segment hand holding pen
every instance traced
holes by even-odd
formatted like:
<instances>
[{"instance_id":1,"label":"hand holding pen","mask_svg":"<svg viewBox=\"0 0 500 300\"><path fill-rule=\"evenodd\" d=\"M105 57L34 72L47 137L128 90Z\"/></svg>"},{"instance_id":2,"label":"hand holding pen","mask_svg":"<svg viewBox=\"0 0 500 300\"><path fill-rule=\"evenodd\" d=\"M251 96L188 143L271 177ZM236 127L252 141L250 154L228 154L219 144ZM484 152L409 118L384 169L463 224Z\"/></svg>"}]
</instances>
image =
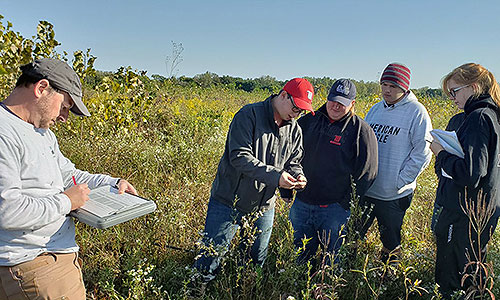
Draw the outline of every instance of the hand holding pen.
<instances>
[{"instance_id":1,"label":"hand holding pen","mask_svg":"<svg viewBox=\"0 0 500 300\"><path fill-rule=\"evenodd\" d=\"M88 194L90 193L90 189L89 189L87 184L85 183L81 184L77 184L76 180L74 176L72 176L73 183L74 185L64 191L63 193L67 195L71 202L71 210L73 210L78 208L84 205L87 200L89 199Z\"/></svg>"}]
</instances>

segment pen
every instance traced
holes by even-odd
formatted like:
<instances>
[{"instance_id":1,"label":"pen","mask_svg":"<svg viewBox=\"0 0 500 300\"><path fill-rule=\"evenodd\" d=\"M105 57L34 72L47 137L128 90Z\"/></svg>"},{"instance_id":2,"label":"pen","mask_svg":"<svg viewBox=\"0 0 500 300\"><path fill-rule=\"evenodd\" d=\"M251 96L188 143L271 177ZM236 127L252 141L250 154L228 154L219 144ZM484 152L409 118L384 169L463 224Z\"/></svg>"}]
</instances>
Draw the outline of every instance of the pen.
<instances>
[{"instance_id":1,"label":"pen","mask_svg":"<svg viewBox=\"0 0 500 300\"><path fill-rule=\"evenodd\" d=\"M74 176L72 176L72 178L74 185L77 185L76 180Z\"/></svg>"}]
</instances>

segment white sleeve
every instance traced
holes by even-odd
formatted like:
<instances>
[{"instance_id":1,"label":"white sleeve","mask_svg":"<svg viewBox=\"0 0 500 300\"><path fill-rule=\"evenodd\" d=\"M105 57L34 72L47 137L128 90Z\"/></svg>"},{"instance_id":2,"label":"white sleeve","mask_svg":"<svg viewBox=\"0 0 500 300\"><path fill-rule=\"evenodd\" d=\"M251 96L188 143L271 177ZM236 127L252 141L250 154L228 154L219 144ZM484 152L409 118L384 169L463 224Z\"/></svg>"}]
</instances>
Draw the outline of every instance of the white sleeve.
<instances>
[{"instance_id":1,"label":"white sleeve","mask_svg":"<svg viewBox=\"0 0 500 300\"><path fill-rule=\"evenodd\" d=\"M59 219L70 212L71 207L71 203L68 197L62 193L39 198L26 196L22 192L23 188L23 184L21 180L21 164L22 156L21 147L17 145L6 137L0 135L0 228L6 230L38 229Z\"/></svg>"}]
</instances>

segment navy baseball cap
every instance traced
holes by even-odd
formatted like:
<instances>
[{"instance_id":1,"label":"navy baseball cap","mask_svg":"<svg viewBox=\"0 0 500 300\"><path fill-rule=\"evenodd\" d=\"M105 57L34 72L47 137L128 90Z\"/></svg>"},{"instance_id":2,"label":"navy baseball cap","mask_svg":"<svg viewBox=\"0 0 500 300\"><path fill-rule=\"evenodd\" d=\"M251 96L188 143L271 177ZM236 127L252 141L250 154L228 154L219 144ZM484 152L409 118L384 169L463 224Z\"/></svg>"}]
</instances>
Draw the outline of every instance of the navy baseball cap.
<instances>
[{"instance_id":1,"label":"navy baseball cap","mask_svg":"<svg viewBox=\"0 0 500 300\"><path fill-rule=\"evenodd\" d=\"M356 97L356 88L353 82L347 79L338 79L332 86L329 92L327 99L329 101L335 101L340 103L345 106L349 106Z\"/></svg>"},{"instance_id":2,"label":"navy baseball cap","mask_svg":"<svg viewBox=\"0 0 500 300\"><path fill-rule=\"evenodd\" d=\"M52 86L57 89L65 92L69 94L74 103L71 110L74 114L81 116L90 116L89 112L82 100L82 91L80 79L73 69L65 62L57 59L45 58L40 58L28 64L21 66L22 73L36 78L47 79Z\"/></svg>"}]
</instances>

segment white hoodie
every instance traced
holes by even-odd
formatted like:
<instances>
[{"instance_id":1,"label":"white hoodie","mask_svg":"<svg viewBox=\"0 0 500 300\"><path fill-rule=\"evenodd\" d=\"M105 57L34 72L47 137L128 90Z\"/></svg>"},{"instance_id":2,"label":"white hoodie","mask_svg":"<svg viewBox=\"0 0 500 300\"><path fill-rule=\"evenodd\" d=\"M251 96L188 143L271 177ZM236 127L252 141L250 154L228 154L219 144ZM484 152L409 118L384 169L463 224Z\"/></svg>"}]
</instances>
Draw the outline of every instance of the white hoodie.
<instances>
[{"instance_id":1,"label":"white hoodie","mask_svg":"<svg viewBox=\"0 0 500 300\"><path fill-rule=\"evenodd\" d=\"M365 118L374 131L378 141L379 166L377 178L365 195L380 200L394 200L410 194L415 190L417 177L429 163L432 155L427 140L431 140L430 132L432 128L431 120L425 108L410 90L405 97L393 105L389 105L383 100L374 105L369 111Z\"/></svg>"}]
</instances>

